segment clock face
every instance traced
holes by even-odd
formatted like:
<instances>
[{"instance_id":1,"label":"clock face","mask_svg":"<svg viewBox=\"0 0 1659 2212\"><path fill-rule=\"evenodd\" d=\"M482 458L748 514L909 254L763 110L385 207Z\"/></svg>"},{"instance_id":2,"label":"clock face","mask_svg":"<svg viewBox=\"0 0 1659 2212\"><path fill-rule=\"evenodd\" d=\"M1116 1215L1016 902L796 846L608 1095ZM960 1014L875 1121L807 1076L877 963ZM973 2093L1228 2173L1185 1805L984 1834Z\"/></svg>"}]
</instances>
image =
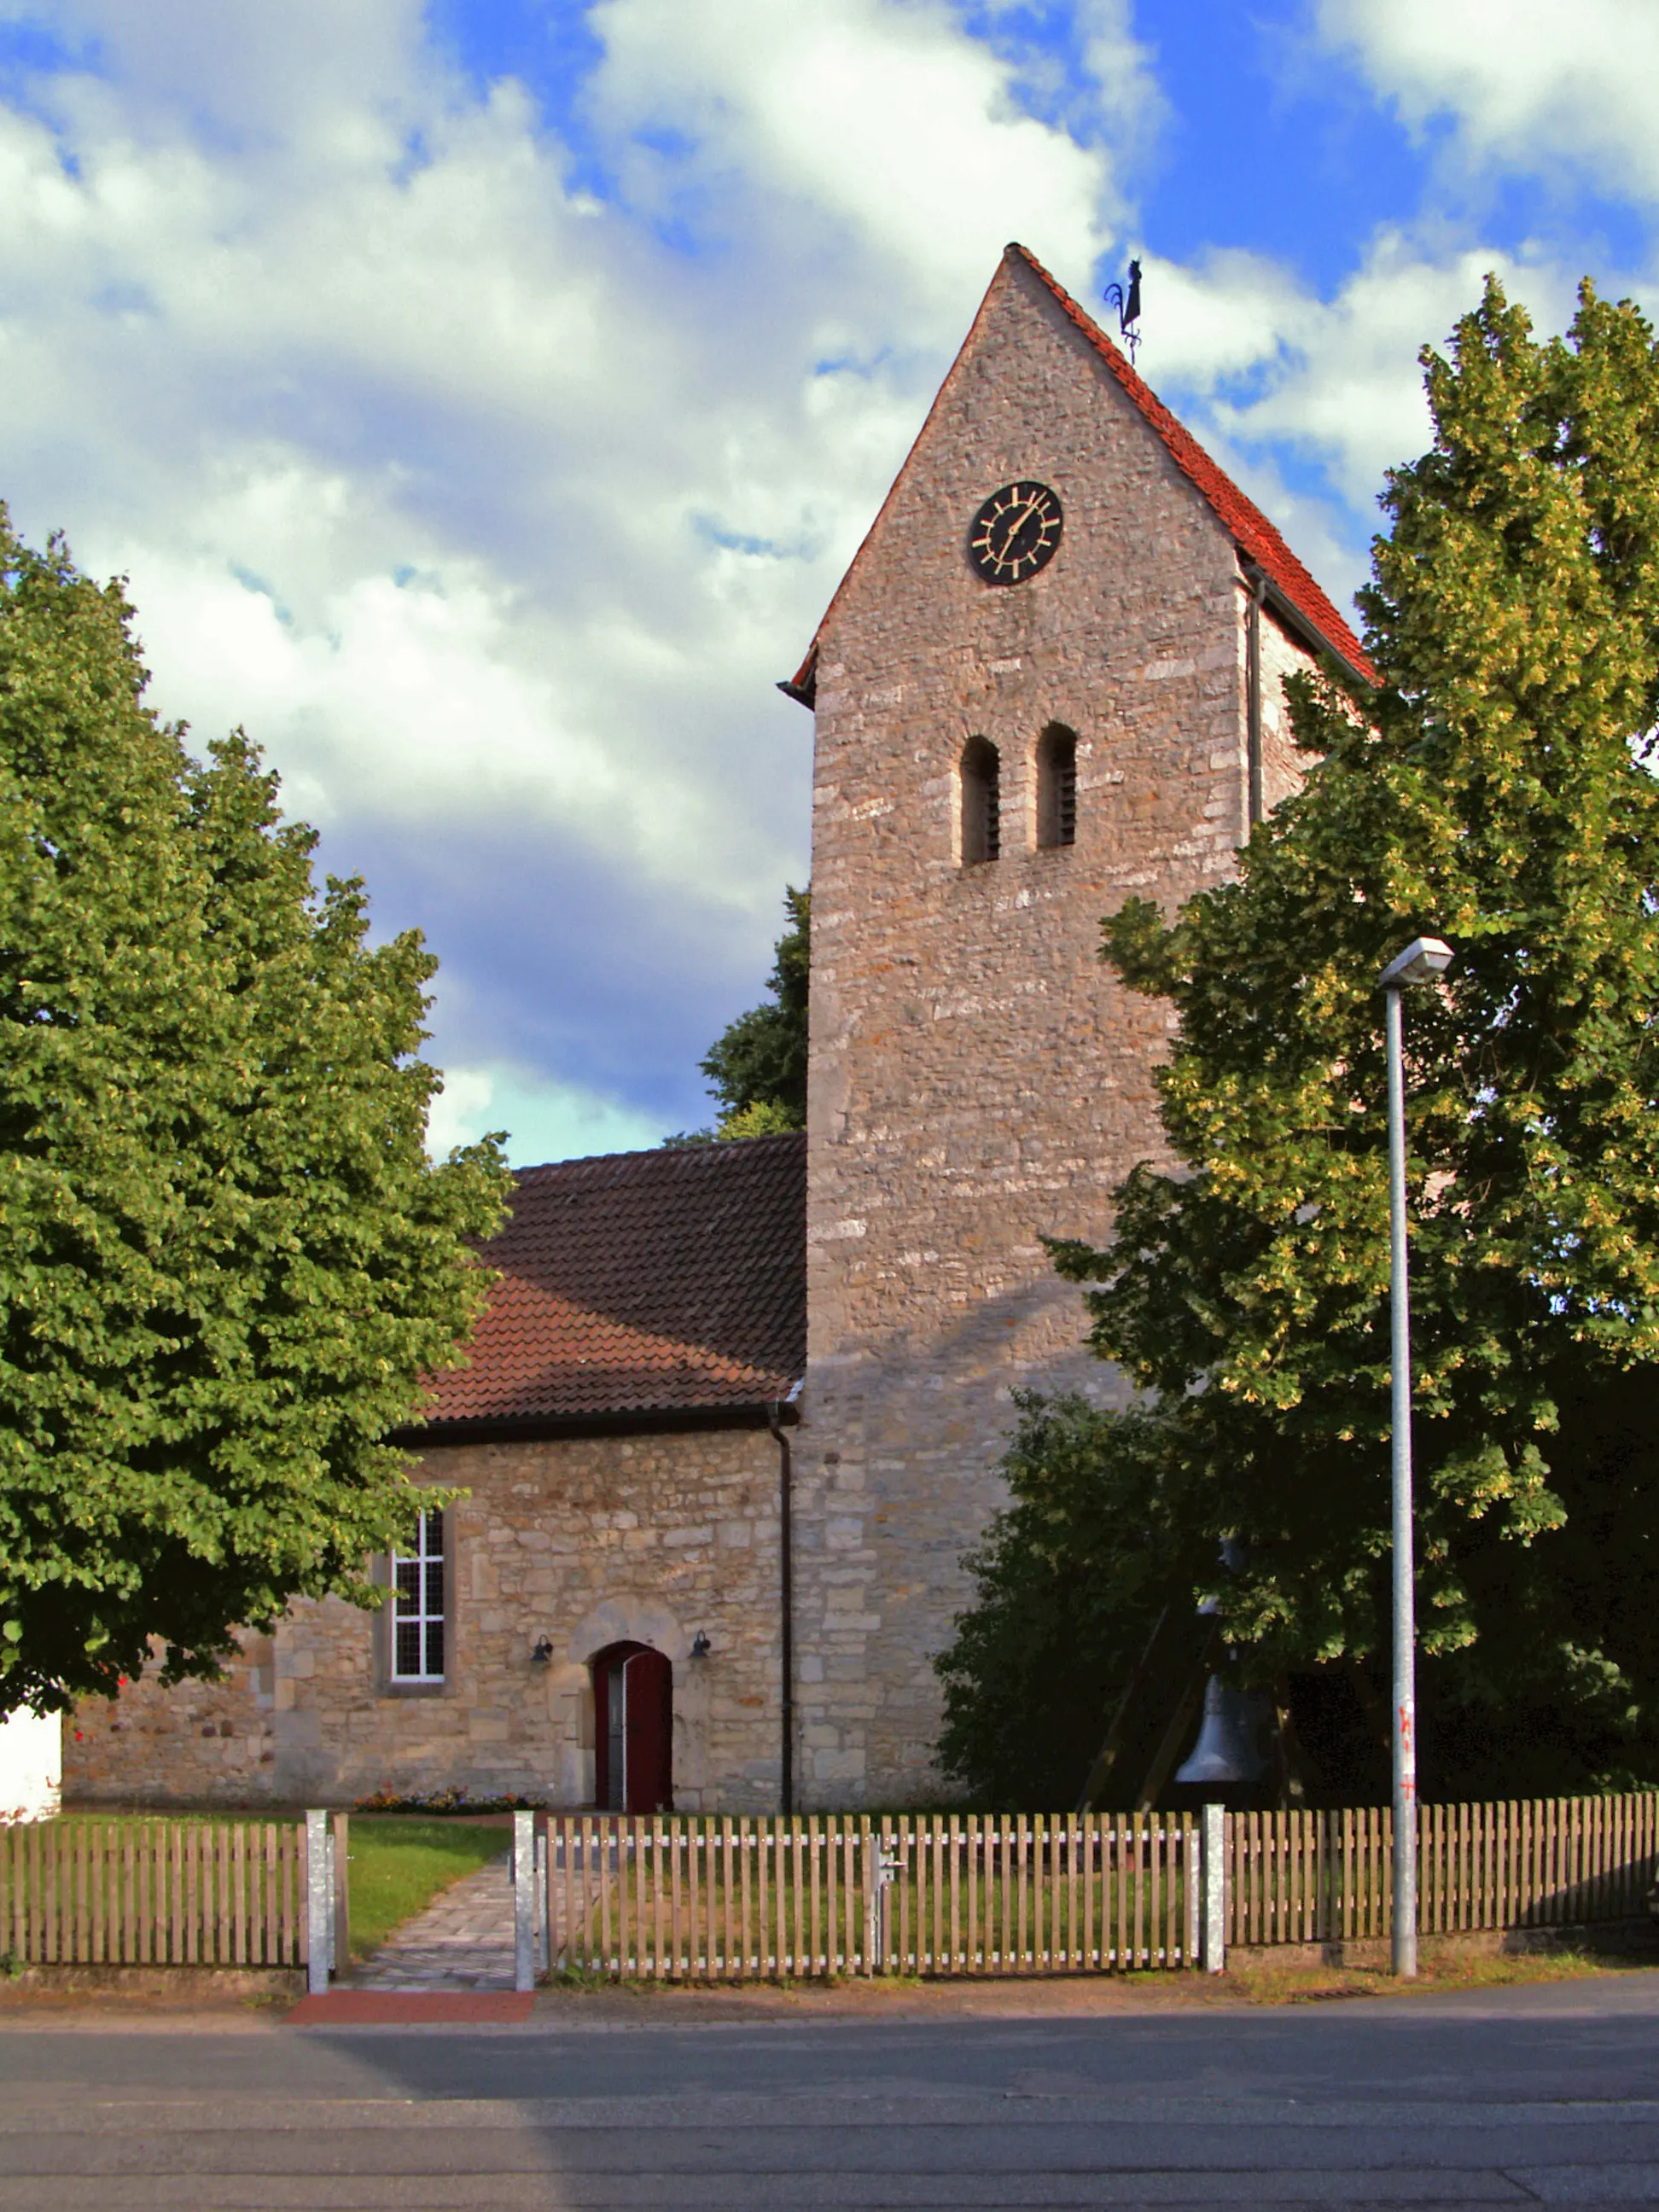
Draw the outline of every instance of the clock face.
<instances>
[{"instance_id":1,"label":"clock face","mask_svg":"<svg viewBox=\"0 0 1659 2212\"><path fill-rule=\"evenodd\" d=\"M976 573L988 583L1011 585L1026 581L1047 564L1059 547L1062 526L1062 509L1058 495L1041 482L1024 481L1004 486L982 504L970 526L968 542L969 556Z\"/></svg>"}]
</instances>

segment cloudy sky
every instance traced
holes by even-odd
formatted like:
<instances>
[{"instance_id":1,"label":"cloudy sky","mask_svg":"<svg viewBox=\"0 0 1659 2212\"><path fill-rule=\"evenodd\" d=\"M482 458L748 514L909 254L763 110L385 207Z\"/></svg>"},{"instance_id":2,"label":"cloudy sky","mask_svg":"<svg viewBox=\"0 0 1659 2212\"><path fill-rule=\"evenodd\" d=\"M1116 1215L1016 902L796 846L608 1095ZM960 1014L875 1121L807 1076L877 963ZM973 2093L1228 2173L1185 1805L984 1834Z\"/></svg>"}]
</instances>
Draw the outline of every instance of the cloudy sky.
<instances>
[{"instance_id":1,"label":"cloudy sky","mask_svg":"<svg viewBox=\"0 0 1659 2212\"><path fill-rule=\"evenodd\" d=\"M1418 347L1440 339L1495 267L1547 327L1561 326L1579 275L1651 304L1659 295L1659 7L1646 0L0 0L0 491L31 539L61 526L88 569L130 576L159 708L204 736L239 720L261 742L334 871L367 876L379 927L422 927L441 958L432 1050L448 1079L434 1133L442 1143L504 1124L517 1163L642 1144L710 1117L696 1062L726 1019L760 996L786 883L806 878L810 717L778 694L916 428L1007 239L1020 238L1086 301L1138 252L1146 266L1142 368L1263 503L1341 600L1363 575L1382 471L1423 443Z\"/></svg>"}]
</instances>

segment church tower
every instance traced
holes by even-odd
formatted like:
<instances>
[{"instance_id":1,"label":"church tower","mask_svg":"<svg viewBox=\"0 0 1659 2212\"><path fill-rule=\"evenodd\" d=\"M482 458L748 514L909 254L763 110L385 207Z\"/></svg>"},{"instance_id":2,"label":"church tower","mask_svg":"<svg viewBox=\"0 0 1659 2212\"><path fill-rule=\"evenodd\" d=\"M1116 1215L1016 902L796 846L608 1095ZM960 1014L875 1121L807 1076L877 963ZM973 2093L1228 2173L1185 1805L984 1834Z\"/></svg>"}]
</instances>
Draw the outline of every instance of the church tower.
<instances>
[{"instance_id":1,"label":"church tower","mask_svg":"<svg viewBox=\"0 0 1659 2212\"><path fill-rule=\"evenodd\" d=\"M1097 959L1100 920L1135 892L1174 907L1231 872L1251 822L1296 782L1281 679L1326 655L1364 671L1353 635L1273 527L1157 399L1115 346L1021 246L1010 246L911 453L787 691L815 710L811 1027L808 1151L808 1368L796 1445L794 1699L798 1803L809 1807L925 1802L945 1790L933 1760L941 1707L932 1666L968 1593L961 1562L1002 1498L994 1468L1013 1421L1012 1387L1112 1395L1113 1373L1085 1354L1080 1294L1052 1274L1042 1237L1109 1237L1112 1189L1139 1159L1164 1157L1152 1082L1170 1018L1125 990Z\"/></svg>"}]
</instances>

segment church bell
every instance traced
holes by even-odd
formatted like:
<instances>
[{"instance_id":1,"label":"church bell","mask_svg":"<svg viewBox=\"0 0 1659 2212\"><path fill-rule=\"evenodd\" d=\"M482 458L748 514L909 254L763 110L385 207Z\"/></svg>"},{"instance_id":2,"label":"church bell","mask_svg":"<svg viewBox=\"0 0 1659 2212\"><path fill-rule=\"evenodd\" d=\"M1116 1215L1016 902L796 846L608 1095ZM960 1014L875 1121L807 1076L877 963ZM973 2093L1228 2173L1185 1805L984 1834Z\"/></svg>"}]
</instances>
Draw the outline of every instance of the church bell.
<instances>
[{"instance_id":1,"label":"church bell","mask_svg":"<svg viewBox=\"0 0 1659 2212\"><path fill-rule=\"evenodd\" d=\"M1258 1747L1261 1716L1261 1699L1232 1688L1212 1673L1206 1685L1201 1727L1193 1751L1173 1778L1176 1784L1248 1784L1258 1780L1267 1762Z\"/></svg>"}]
</instances>

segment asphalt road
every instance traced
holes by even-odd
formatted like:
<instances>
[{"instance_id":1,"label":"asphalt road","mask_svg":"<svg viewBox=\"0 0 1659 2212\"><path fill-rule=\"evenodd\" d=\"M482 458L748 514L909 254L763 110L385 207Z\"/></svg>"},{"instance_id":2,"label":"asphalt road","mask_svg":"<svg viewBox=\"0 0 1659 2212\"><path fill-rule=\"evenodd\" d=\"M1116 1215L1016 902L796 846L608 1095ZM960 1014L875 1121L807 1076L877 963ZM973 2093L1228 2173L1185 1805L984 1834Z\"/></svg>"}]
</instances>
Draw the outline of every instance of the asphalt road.
<instances>
[{"instance_id":1,"label":"asphalt road","mask_svg":"<svg viewBox=\"0 0 1659 2212\"><path fill-rule=\"evenodd\" d=\"M1482 1995L1250 2009L1154 2010L1066 2018L548 2025L484 2029L114 2028L7 2021L0 2027L0 2208L240 2212L242 2208L704 2208L1484 2205L1659 2203L1659 1972Z\"/></svg>"}]
</instances>

